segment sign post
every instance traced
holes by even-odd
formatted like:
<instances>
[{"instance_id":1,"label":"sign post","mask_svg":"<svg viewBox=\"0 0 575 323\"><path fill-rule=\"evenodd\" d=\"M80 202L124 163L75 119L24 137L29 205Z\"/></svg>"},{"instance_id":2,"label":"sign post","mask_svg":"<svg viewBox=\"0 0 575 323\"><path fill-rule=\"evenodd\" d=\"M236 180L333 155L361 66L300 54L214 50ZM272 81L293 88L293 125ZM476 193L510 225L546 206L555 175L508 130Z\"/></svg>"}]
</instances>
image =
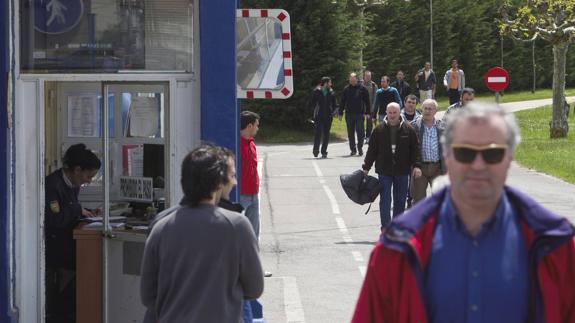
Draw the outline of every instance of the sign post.
<instances>
[{"instance_id":1,"label":"sign post","mask_svg":"<svg viewBox=\"0 0 575 323\"><path fill-rule=\"evenodd\" d=\"M504 69L500 67L494 67L490 68L484 76L484 83L489 90L496 92L496 103L499 104L500 98L500 92L506 89L509 85L510 79L508 72Z\"/></svg>"}]
</instances>

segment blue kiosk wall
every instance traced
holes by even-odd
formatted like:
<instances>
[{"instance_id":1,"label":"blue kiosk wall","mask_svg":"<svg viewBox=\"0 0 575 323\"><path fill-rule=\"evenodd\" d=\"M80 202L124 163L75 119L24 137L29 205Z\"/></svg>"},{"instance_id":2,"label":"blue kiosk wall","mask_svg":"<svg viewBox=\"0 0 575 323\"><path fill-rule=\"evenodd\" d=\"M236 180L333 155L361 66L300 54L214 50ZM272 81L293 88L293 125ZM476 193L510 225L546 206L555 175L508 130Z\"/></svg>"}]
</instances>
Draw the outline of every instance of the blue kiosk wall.
<instances>
[{"instance_id":1,"label":"blue kiosk wall","mask_svg":"<svg viewBox=\"0 0 575 323\"><path fill-rule=\"evenodd\" d=\"M201 77L201 137L203 141L210 142L226 147L235 152L238 158L239 152L239 109L236 97L236 68L235 25L237 4L235 0L201 0L200 5L200 33ZM237 200L237 193L235 189L231 196L232 200ZM237 166L240 160L236 159Z\"/></svg>"}]
</instances>

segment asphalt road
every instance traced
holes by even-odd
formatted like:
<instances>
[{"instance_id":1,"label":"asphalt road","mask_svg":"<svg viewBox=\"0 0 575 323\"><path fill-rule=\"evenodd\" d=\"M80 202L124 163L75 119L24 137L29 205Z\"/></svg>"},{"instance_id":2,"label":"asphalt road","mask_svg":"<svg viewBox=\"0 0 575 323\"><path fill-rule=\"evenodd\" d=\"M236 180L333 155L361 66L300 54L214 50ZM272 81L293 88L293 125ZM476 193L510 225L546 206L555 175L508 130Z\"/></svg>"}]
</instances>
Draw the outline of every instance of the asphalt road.
<instances>
[{"instance_id":1,"label":"asphalt road","mask_svg":"<svg viewBox=\"0 0 575 323\"><path fill-rule=\"evenodd\" d=\"M311 322L326 323L350 321L361 284L370 252L379 235L379 214L378 199L372 206L370 211L366 216L367 205L361 206L350 201L341 188L338 175L349 173L360 168L364 157L348 157L349 149L347 141L329 145L329 159L318 159L313 157L311 144L291 145L258 146L262 178L260 195L262 230L260 240L262 260L266 271L271 271L273 276L265 279L265 291L261 301L264 307L264 315L267 323L296 322ZM550 209L575 221L574 202L575 186L549 176L521 168L514 164L509 175L508 184L520 189Z\"/></svg>"}]
</instances>

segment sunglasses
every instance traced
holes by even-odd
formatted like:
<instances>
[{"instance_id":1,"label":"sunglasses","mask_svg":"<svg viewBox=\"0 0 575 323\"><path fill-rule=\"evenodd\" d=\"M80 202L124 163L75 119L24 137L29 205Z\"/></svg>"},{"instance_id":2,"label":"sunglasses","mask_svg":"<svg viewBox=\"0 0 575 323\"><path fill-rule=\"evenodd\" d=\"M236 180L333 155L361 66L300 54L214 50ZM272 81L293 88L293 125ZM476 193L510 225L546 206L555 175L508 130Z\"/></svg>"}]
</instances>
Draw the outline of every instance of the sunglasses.
<instances>
[{"instance_id":1,"label":"sunglasses","mask_svg":"<svg viewBox=\"0 0 575 323\"><path fill-rule=\"evenodd\" d=\"M481 146L472 145L466 144L452 144L451 146L454 156L457 161L461 163L468 164L472 163L475 159L477 154L480 153L485 163L490 164L495 164L500 163L503 159L508 148L508 145L504 144L492 144Z\"/></svg>"}]
</instances>

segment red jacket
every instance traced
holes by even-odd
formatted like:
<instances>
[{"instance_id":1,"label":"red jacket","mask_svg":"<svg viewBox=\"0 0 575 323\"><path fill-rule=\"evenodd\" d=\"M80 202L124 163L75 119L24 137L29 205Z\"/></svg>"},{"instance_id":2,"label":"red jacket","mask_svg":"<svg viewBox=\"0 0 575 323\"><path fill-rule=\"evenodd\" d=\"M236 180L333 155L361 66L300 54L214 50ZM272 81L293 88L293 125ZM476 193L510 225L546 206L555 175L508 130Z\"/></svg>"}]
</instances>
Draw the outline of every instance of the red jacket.
<instances>
[{"instance_id":1,"label":"red jacket","mask_svg":"<svg viewBox=\"0 0 575 323\"><path fill-rule=\"evenodd\" d=\"M353 323L376 322L403 323L425 323L429 321L426 315L425 300L423 296L425 272L431 252L432 240L439 207L446 195L445 189L418 204L402 216L394 220L381 237L371 254L365 279L361 290L352 321ZM531 292L529 320L534 323L575 323L575 234L575 228L565 219L559 217L544 209L534 201L520 192L507 187L505 189L511 203L517 211L529 253Z\"/></svg>"},{"instance_id":2,"label":"red jacket","mask_svg":"<svg viewBox=\"0 0 575 323\"><path fill-rule=\"evenodd\" d=\"M256 147L253 138L247 139L240 136L240 145L241 167L240 192L241 195L254 195L258 194L259 190L259 177L257 169L257 156Z\"/></svg>"}]
</instances>

